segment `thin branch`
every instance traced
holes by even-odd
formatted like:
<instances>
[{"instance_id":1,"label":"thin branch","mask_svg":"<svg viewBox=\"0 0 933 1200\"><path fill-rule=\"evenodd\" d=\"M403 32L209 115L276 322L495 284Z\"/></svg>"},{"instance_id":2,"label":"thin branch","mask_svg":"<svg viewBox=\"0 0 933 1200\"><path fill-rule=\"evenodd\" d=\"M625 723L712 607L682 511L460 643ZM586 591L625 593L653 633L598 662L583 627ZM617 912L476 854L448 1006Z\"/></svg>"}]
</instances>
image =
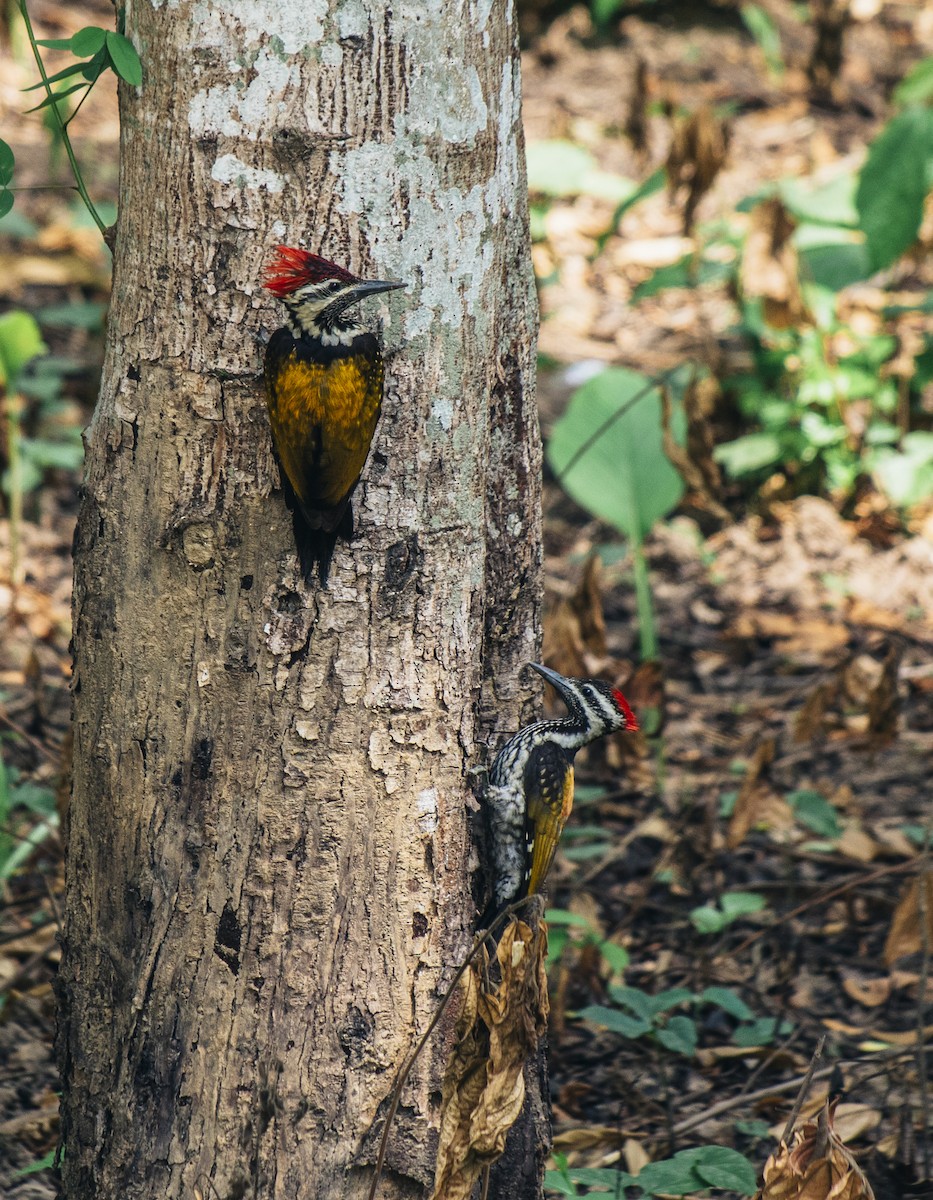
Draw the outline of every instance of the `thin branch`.
<instances>
[{"instance_id":1,"label":"thin branch","mask_svg":"<svg viewBox=\"0 0 933 1200\"><path fill-rule=\"evenodd\" d=\"M783 1131L781 1141L786 1144L792 1132L812 1083L817 1064L821 1058L826 1040L826 1034L822 1034L819 1040L800 1088L793 1108Z\"/></svg>"}]
</instances>

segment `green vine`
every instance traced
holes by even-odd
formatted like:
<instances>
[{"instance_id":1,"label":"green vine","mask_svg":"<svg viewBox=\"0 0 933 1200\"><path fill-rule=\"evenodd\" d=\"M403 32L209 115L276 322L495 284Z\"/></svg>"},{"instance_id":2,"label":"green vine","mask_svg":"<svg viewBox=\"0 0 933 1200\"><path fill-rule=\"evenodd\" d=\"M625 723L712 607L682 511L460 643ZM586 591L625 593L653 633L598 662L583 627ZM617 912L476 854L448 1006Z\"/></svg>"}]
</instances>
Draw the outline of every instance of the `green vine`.
<instances>
[{"instance_id":1,"label":"green vine","mask_svg":"<svg viewBox=\"0 0 933 1200\"><path fill-rule=\"evenodd\" d=\"M106 237L107 227L89 194L69 134L68 129L99 77L108 69L133 87L142 84L142 66L134 46L122 30L123 20L122 11L119 19L120 31L106 30L96 26L86 26L68 39L36 39L26 1L19 0L19 6L41 81L24 90L44 89L45 98L29 112L50 108L75 181L75 188L102 235ZM13 205L15 189L11 187L15 162L13 151L7 143L0 139L0 218L9 212ZM39 48L71 51L79 59L51 76L47 72ZM83 93L70 116L63 115L60 102L79 90ZM81 79L56 91L52 86L76 77Z\"/></svg>"}]
</instances>

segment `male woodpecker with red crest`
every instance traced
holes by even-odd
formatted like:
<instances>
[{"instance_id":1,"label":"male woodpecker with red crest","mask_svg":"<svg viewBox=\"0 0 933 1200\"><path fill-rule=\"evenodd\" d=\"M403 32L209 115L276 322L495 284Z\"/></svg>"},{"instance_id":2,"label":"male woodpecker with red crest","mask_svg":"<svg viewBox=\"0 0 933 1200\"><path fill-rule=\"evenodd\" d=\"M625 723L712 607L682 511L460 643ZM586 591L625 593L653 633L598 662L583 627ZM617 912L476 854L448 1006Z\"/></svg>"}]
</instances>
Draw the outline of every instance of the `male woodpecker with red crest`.
<instances>
[{"instance_id":1,"label":"male woodpecker with red crest","mask_svg":"<svg viewBox=\"0 0 933 1200\"><path fill-rule=\"evenodd\" d=\"M266 349L264 372L272 439L281 469L283 487L292 515L298 556L305 582L310 583L316 566L322 586L326 583L337 537L351 540L353 532L351 498L362 473L381 411L384 381L384 363L378 339L359 325L352 307L367 296L405 286L397 282L363 280L323 258L300 249L280 246L266 270L265 287L286 305L290 323L273 334Z\"/></svg>"},{"instance_id":2,"label":"male woodpecker with red crest","mask_svg":"<svg viewBox=\"0 0 933 1200\"><path fill-rule=\"evenodd\" d=\"M603 680L573 680L534 662L531 667L551 683L568 708L568 717L540 721L525 727L508 740L496 758L489 775L486 795L493 874L493 899L481 922L485 925L508 904L539 891L550 868L560 837L573 806L574 784L573 764L576 751L598 738L618 730L638 730L637 720L621 691Z\"/></svg>"}]
</instances>

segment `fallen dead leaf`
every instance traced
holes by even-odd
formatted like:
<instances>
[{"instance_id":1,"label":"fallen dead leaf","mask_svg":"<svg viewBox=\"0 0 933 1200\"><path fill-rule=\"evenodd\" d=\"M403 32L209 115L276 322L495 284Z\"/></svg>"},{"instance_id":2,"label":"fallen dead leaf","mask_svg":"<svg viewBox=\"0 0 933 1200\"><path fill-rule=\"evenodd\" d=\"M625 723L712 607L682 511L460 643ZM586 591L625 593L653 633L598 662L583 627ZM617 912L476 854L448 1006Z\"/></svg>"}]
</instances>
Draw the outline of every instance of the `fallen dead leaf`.
<instances>
[{"instance_id":1,"label":"fallen dead leaf","mask_svg":"<svg viewBox=\"0 0 933 1200\"><path fill-rule=\"evenodd\" d=\"M921 951L925 939L928 945L933 944L933 873L927 872L907 883L893 916L885 944L883 956L885 964L890 966L899 958ZM926 937L921 936L925 926ZM924 888L921 893L921 880Z\"/></svg>"},{"instance_id":2,"label":"fallen dead leaf","mask_svg":"<svg viewBox=\"0 0 933 1200\"><path fill-rule=\"evenodd\" d=\"M763 1185L755 1200L875 1200L870 1184L836 1130L834 1107L826 1104L816 1121L808 1121L794 1133L789 1143L782 1141L778 1150L768 1158L763 1171Z\"/></svg>"},{"instance_id":3,"label":"fallen dead leaf","mask_svg":"<svg viewBox=\"0 0 933 1200\"><path fill-rule=\"evenodd\" d=\"M752 211L743 255L741 273L741 289L746 297L763 300L765 320L774 328L783 329L808 323L810 317L800 289L797 250L792 238L797 225L780 200L774 197L758 204Z\"/></svg>"},{"instance_id":4,"label":"fallen dead leaf","mask_svg":"<svg viewBox=\"0 0 933 1200\"><path fill-rule=\"evenodd\" d=\"M890 996L893 989L891 977L873 978L866 978L854 973L846 973L843 978L843 989L850 998L865 1007L877 1007L885 1003Z\"/></svg>"}]
</instances>

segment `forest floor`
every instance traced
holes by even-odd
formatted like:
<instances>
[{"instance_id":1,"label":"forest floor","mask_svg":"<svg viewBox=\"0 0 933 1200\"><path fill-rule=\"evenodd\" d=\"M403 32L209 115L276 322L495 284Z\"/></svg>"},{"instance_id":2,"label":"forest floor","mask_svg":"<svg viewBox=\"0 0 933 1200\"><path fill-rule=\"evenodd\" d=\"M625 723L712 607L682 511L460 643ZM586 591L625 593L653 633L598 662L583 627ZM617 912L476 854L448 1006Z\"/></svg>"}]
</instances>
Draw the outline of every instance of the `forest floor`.
<instances>
[{"instance_id":1,"label":"forest floor","mask_svg":"<svg viewBox=\"0 0 933 1200\"><path fill-rule=\"evenodd\" d=\"M568 1179L577 1168L638 1167L692 1146L715 1144L737 1148L761 1171L783 1129L818 1046L823 1047L800 1111L805 1119L836 1098L836 1126L881 1199L933 1195L927 1071L921 1050L933 1032L929 955L933 932L933 889L922 829L929 828L933 719L933 506L903 522L870 499L842 514L829 500L775 490L748 505L735 487L721 486L713 504L690 504L657 525L646 543L659 644L658 661L640 665L634 584L618 533L585 514L549 476L545 488L546 662L566 673L611 675L653 726L579 760L577 806L552 876L550 1053L555 1142ZM888 113L888 95L911 63L933 52L930 10L876 3L849 31L843 68L832 95L815 104L803 71L811 36L786 5L773 3L786 69L777 77L731 7L638 6L610 39L594 38L585 9L573 9L531 31L524 66L526 136L531 143L562 137L587 147L602 170L641 181L666 160L672 133L668 110L728 107L729 155L698 211L710 222L771 181L808 174L861 155ZM16 1174L51 1151L58 1137L53 988L62 875L58 820L66 794L71 562L79 474L57 468L27 498L20 534L23 581L12 587L10 521L0 523L0 792L20 806L0 814L0 854L35 839L0 889L0 1196L40 1200L56 1193L52 1172ZM684 197L660 192L631 209L599 255L592 252L614 202L582 194L550 202L534 255L541 283L541 411L545 437L590 363L618 363L653 375L682 362L715 363L740 354L724 291L671 290L632 304L633 288L684 251ZM100 239L55 192L24 196L0 226L0 306L37 313L49 348L73 362L45 437L86 423L99 377L109 267ZM2 134L17 150L18 183L44 183L50 171L46 136L33 119L18 118L32 71L5 60ZM117 120L113 94L102 87L79 117L93 193L115 200ZM42 36L65 37L86 23L108 24L110 6L44 4ZM644 1002L678 988L667 1011Z\"/></svg>"}]
</instances>

